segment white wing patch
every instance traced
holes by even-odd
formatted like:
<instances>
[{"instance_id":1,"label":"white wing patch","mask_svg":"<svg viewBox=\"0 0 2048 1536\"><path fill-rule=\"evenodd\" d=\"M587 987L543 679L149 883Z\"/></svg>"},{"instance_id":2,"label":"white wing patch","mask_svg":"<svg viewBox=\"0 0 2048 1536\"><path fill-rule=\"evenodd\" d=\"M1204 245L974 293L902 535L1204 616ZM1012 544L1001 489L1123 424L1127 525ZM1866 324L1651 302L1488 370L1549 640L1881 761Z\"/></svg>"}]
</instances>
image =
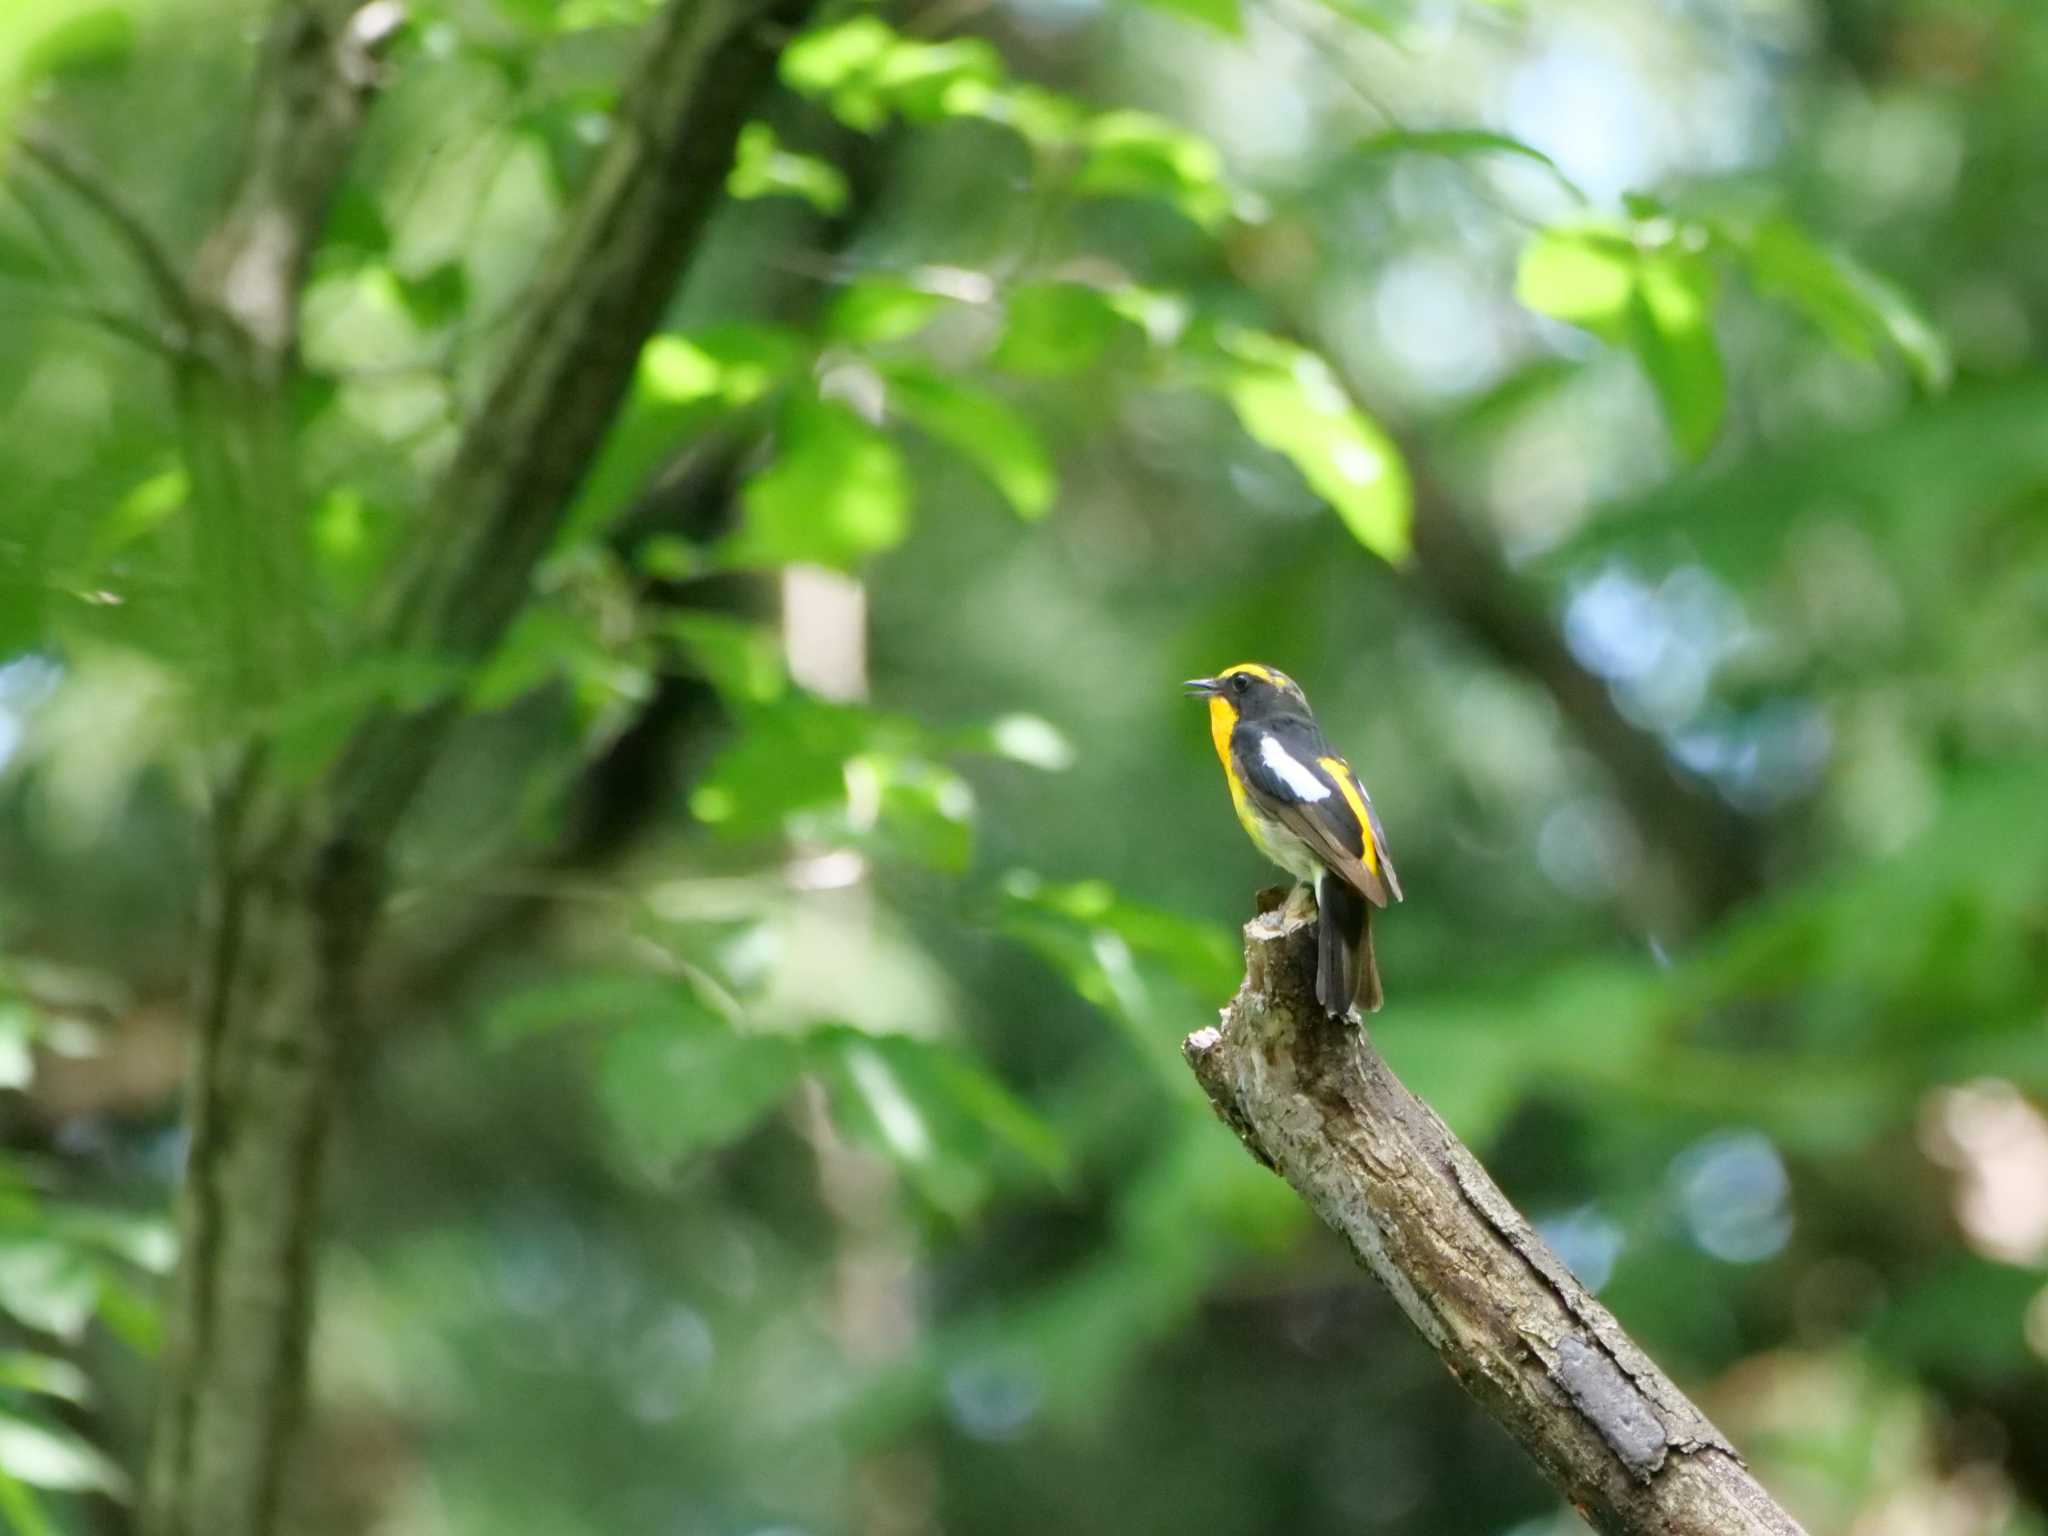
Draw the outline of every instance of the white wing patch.
<instances>
[{"instance_id":1,"label":"white wing patch","mask_svg":"<svg viewBox=\"0 0 2048 1536\"><path fill-rule=\"evenodd\" d=\"M1289 754L1276 737L1269 733L1261 736L1260 753L1262 760L1287 787L1302 800L1316 802L1328 798L1332 792L1311 770Z\"/></svg>"}]
</instances>

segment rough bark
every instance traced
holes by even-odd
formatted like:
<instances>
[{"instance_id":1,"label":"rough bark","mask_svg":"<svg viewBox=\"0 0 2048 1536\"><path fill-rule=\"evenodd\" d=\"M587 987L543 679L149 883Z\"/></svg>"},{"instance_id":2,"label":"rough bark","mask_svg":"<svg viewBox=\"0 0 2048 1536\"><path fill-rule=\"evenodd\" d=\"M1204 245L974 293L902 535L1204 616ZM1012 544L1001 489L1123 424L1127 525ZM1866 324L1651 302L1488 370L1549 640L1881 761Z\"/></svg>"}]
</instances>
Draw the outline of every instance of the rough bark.
<instances>
[{"instance_id":1,"label":"rough bark","mask_svg":"<svg viewBox=\"0 0 2048 1536\"><path fill-rule=\"evenodd\" d=\"M1275 911L1246 926L1246 979L1217 1027L1189 1035L1182 1049L1219 1114L1260 1162L1282 1175L1388 1290L1454 1376L1529 1454L1560 1493L1597 1529L1633 1536L1798 1536L1800 1527L1754 1480L1733 1448L1576 1280L1433 1111L1400 1083L1358 1025L1330 1020L1314 1000L1315 924Z\"/></svg>"},{"instance_id":2,"label":"rough bark","mask_svg":"<svg viewBox=\"0 0 2048 1536\"><path fill-rule=\"evenodd\" d=\"M140 1524L154 1536L255 1536L273 1530L302 1400L319 1177L350 971L368 907L356 873L325 857L297 809L262 794L260 750L246 744L223 752L233 764L217 793L194 985L197 1031L186 1106L192 1141L178 1204L181 1260L173 1291ZM265 35L245 152L225 209L171 312L181 327L176 368L193 500L198 583L225 663L212 691L225 716L285 689L306 660L297 555L303 540L289 438L289 388L296 364L297 298L311 249L344 173L375 79L379 51L403 15L389 0L308 0L280 5Z\"/></svg>"},{"instance_id":3,"label":"rough bark","mask_svg":"<svg viewBox=\"0 0 2048 1536\"><path fill-rule=\"evenodd\" d=\"M722 193L738 131L771 82L779 35L803 16L806 0L675 0L650 21L645 46L607 147L524 308L525 320L462 442L377 626L379 642L397 650L456 659L479 659L495 645L528 595L530 580L630 383L642 345L658 320ZM436 757L451 716L446 709L424 715L379 714L356 733L331 780L337 818L349 835L374 845L385 837Z\"/></svg>"},{"instance_id":4,"label":"rough bark","mask_svg":"<svg viewBox=\"0 0 2048 1536\"><path fill-rule=\"evenodd\" d=\"M454 714L449 706L419 714L380 713L365 723L322 783L293 787L269 781L259 743L244 743L214 813L215 857L195 986L200 1032L190 1091L192 1143L179 1212L181 1244L141 1526L151 1536L269 1536L278 1529L305 1385L322 1168L337 1059L351 1029L359 970L380 901L383 855L394 825L439 754ZM701 240L743 122L770 84L782 28L802 14L801 0L671 0L650 22L607 149L561 232L478 414L434 497L390 608L372 625L371 644L459 660L484 656L509 626L629 383L641 348ZM224 595L230 652L245 669L230 678L229 698L264 697L295 664L295 646L277 644L278 596L292 587L280 565L300 539L285 403L293 372L297 302L307 260L351 147L373 71L364 45L399 19L389 0L287 0L269 30L243 168L192 282L201 322L184 378L195 497L214 529L201 561Z\"/></svg>"}]
</instances>

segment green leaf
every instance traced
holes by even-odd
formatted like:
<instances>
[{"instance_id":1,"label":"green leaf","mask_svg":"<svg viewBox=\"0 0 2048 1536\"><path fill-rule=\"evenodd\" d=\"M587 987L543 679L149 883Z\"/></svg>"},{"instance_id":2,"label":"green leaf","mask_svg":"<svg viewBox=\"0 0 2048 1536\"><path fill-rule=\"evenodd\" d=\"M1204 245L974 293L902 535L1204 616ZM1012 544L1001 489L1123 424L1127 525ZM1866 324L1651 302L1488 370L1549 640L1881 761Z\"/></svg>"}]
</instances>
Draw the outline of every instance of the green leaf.
<instances>
[{"instance_id":1,"label":"green leaf","mask_svg":"<svg viewBox=\"0 0 2048 1536\"><path fill-rule=\"evenodd\" d=\"M932 43L898 37L876 68L877 87L896 112L913 121L934 121L957 113L953 104L963 88L992 89L1005 77L999 52L985 39L967 37Z\"/></svg>"},{"instance_id":2,"label":"green leaf","mask_svg":"<svg viewBox=\"0 0 2048 1536\"><path fill-rule=\"evenodd\" d=\"M942 104L948 116L977 118L1006 127L1028 143L1041 151L1064 150L1079 140L1089 114L1077 101L1033 85L1018 83L995 85L964 79L950 84Z\"/></svg>"},{"instance_id":3,"label":"green leaf","mask_svg":"<svg viewBox=\"0 0 2048 1536\"><path fill-rule=\"evenodd\" d=\"M1655 390L1674 437L1683 452L1695 459L1704 454L1717 434L1725 406L1725 383L1721 360L1711 326L1712 268L1698 256L1654 255L1641 262L1628 316L1629 338Z\"/></svg>"},{"instance_id":4,"label":"green leaf","mask_svg":"<svg viewBox=\"0 0 2048 1536\"><path fill-rule=\"evenodd\" d=\"M1946 387L1952 376L1952 363L1942 338L1900 291L1843 254L1822 246L1793 221L1781 217L1763 220L1751 230L1722 230L1723 238L1745 258L1749 276L1759 292L1787 302L1849 355L1866 358L1887 344L1901 356L1923 388L1936 392Z\"/></svg>"},{"instance_id":5,"label":"green leaf","mask_svg":"<svg viewBox=\"0 0 2048 1536\"><path fill-rule=\"evenodd\" d=\"M802 365L807 349L802 337L791 331L766 326L729 324L686 334L670 333L653 336L643 348L633 388L650 402L677 407L713 399L727 406L742 406L759 398Z\"/></svg>"},{"instance_id":6,"label":"green leaf","mask_svg":"<svg viewBox=\"0 0 2048 1536\"><path fill-rule=\"evenodd\" d=\"M51 280L57 273L43 241L27 229L16 229L0 222L0 277L21 282L39 283Z\"/></svg>"},{"instance_id":7,"label":"green leaf","mask_svg":"<svg viewBox=\"0 0 2048 1536\"><path fill-rule=\"evenodd\" d=\"M24 81L118 71L130 61L135 51L136 29L132 6L123 3L89 6L54 6L55 17L43 30L23 40L18 71Z\"/></svg>"},{"instance_id":8,"label":"green leaf","mask_svg":"<svg viewBox=\"0 0 2048 1536\"><path fill-rule=\"evenodd\" d=\"M874 70L896 42L896 32L878 17L862 14L834 24L815 28L793 39L780 55L779 70L784 83L803 96L817 97L839 90Z\"/></svg>"},{"instance_id":9,"label":"green leaf","mask_svg":"<svg viewBox=\"0 0 2048 1536\"><path fill-rule=\"evenodd\" d=\"M685 332L652 336L643 348L628 401L583 489L562 541L589 538L641 494L651 479L711 424L753 404L802 369L812 352L809 339L789 329L738 323Z\"/></svg>"},{"instance_id":10,"label":"green leaf","mask_svg":"<svg viewBox=\"0 0 2048 1536\"><path fill-rule=\"evenodd\" d=\"M1641 239L1602 225L1548 230L1525 247L1517 273L1517 296L1527 307L1587 330L1634 353L1651 383L1678 447L1690 457L1703 455L1718 431L1725 407L1725 379L1712 327L1713 271L1704 254L1690 243L1699 231L1658 229L1670 220L1652 217Z\"/></svg>"},{"instance_id":11,"label":"green leaf","mask_svg":"<svg viewBox=\"0 0 2048 1536\"><path fill-rule=\"evenodd\" d=\"M521 612L499 646L473 679L465 700L469 708L481 713L501 709L532 690L561 678L571 684L581 701L595 706L609 696L640 697L648 690L646 675L626 655L610 646L595 616L559 600L533 603Z\"/></svg>"},{"instance_id":12,"label":"green leaf","mask_svg":"<svg viewBox=\"0 0 2048 1536\"><path fill-rule=\"evenodd\" d=\"M87 570L97 572L109 560L134 543L139 542L187 505L190 484L182 466L174 464L135 485L97 525L87 557Z\"/></svg>"},{"instance_id":13,"label":"green leaf","mask_svg":"<svg viewBox=\"0 0 2048 1536\"><path fill-rule=\"evenodd\" d=\"M1239 0L1138 0L1145 6L1195 21L1231 37L1241 37L1244 30Z\"/></svg>"},{"instance_id":14,"label":"green leaf","mask_svg":"<svg viewBox=\"0 0 2048 1536\"><path fill-rule=\"evenodd\" d=\"M787 686L780 637L768 626L718 614L687 612L668 615L662 622L662 632L677 643L691 667L711 682L721 695L733 702L769 703L782 696Z\"/></svg>"},{"instance_id":15,"label":"green leaf","mask_svg":"<svg viewBox=\"0 0 2048 1536\"><path fill-rule=\"evenodd\" d=\"M930 121L959 111L954 99L968 87L976 97L996 87L1004 79L999 55L986 40L966 38L937 43L905 38L874 16L862 15L802 34L783 53L779 67L784 82L801 95L826 99L835 115L857 130L874 131L894 112L915 121Z\"/></svg>"},{"instance_id":16,"label":"green leaf","mask_svg":"<svg viewBox=\"0 0 2048 1536\"><path fill-rule=\"evenodd\" d=\"M1029 870L1013 870L1003 879L1004 905L1013 914L1027 913L1048 916L1086 931L1111 933L1137 954L1157 959L1193 991L1206 996L1225 997L1242 977L1241 952L1234 935L1225 929L1166 910L1122 899L1106 881L1092 880L1063 884L1047 884Z\"/></svg>"},{"instance_id":17,"label":"green leaf","mask_svg":"<svg viewBox=\"0 0 2048 1536\"><path fill-rule=\"evenodd\" d=\"M1458 128L1429 130L1391 130L1366 139L1357 146L1356 153L1365 157L1417 154L1454 158L1505 156L1529 161L1545 169L1576 201L1586 202L1585 195L1549 155L1510 135L1484 129Z\"/></svg>"},{"instance_id":18,"label":"green leaf","mask_svg":"<svg viewBox=\"0 0 2048 1536\"><path fill-rule=\"evenodd\" d=\"M1409 552L1412 511L1410 482L1397 448L1381 429L1352 404L1327 364L1313 353L1261 332L1228 332L1220 339L1226 358L1222 387L1249 435L1290 460L1316 492L1332 506L1360 544L1390 563L1402 562Z\"/></svg>"},{"instance_id":19,"label":"green leaf","mask_svg":"<svg viewBox=\"0 0 2048 1536\"><path fill-rule=\"evenodd\" d=\"M1062 1182L1070 1172L1065 1150L1054 1130L967 1055L953 1048L902 1035L877 1035L842 1026L828 1026L813 1033L808 1051L831 1087L836 1122L900 1166L932 1205L957 1217L967 1215L993 1191L989 1165L1000 1153L1018 1159L1038 1177Z\"/></svg>"},{"instance_id":20,"label":"green leaf","mask_svg":"<svg viewBox=\"0 0 2048 1536\"><path fill-rule=\"evenodd\" d=\"M1534 311L1610 336L1628 309L1635 285L1637 252L1625 235L1610 230L1578 228L1545 230L1524 249L1518 265L1516 292L1520 302Z\"/></svg>"},{"instance_id":21,"label":"green leaf","mask_svg":"<svg viewBox=\"0 0 2048 1536\"><path fill-rule=\"evenodd\" d=\"M735 164L728 177L727 190L734 199L743 200L782 195L802 198L826 216L841 213L850 200L850 189L844 173L822 159L785 149L771 124L756 122L745 125L737 142Z\"/></svg>"},{"instance_id":22,"label":"green leaf","mask_svg":"<svg viewBox=\"0 0 2048 1536\"><path fill-rule=\"evenodd\" d=\"M914 752L918 733L906 724L868 709L832 703L792 691L770 703L744 710L741 728L708 767L691 797L692 813L732 837L762 836L781 831L785 817L797 811L843 807L847 796L847 763L860 755Z\"/></svg>"},{"instance_id":23,"label":"green leaf","mask_svg":"<svg viewBox=\"0 0 2048 1536\"><path fill-rule=\"evenodd\" d=\"M964 747L1049 772L1065 771L1077 760L1073 745L1055 725L1039 716L1027 714L1011 714L966 732L959 743Z\"/></svg>"},{"instance_id":24,"label":"green leaf","mask_svg":"<svg viewBox=\"0 0 2048 1536\"><path fill-rule=\"evenodd\" d=\"M847 569L900 543L909 531L909 482L900 451L888 438L840 403L807 396L790 401L778 425L776 459L748 483L743 493L744 524L720 549L729 564L756 567L804 560Z\"/></svg>"},{"instance_id":25,"label":"green leaf","mask_svg":"<svg viewBox=\"0 0 2048 1536\"><path fill-rule=\"evenodd\" d=\"M68 1244L27 1238L0 1241L0 1310L29 1328L69 1341L79 1339L90 1321L99 1290L99 1278L85 1257ZM4 1455L0 1455L0 1469L7 1466Z\"/></svg>"},{"instance_id":26,"label":"green leaf","mask_svg":"<svg viewBox=\"0 0 2048 1536\"><path fill-rule=\"evenodd\" d=\"M1084 130L1086 154L1072 184L1078 195L1153 198L1168 202L1205 230L1215 230L1230 213L1231 198L1223 181L1221 156L1209 142L1155 115L1134 111L1117 111L1095 118Z\"/></svg>"},{"instance_id":27,"label":"green leaf","mask_svg":"<svg viewBox=\"0 0 2048 1536\"><path fill-rule=\"evenodd\" d=\"M17 1350L0 1352L0 1388L49 1397L76 1404L86 1403L91 1397L91 1384L84 1371L69 1361L46 1355Z\"/></svg>"},{"instance_id":28,"label":"green leaf","mask_svg":"<svg viewBox=\"0 0 2048 1536\"><path fill-rule=\"evenodd\" d=\"M990 360L996 367L1027 375L1066 375L1091 367L1121 337L1136 330L1116 306L1112 295L1091 286L1064 281L1023 284L1011 290L1005 300L1006 328Z\"/></svg>"},{"instance_id":29,"label":"green leaf","mask_svg":"<svg viewBox=\"0 0 2048 1536\"><path fill-rule=\"evenodd\" d=\"M942 296L890 277L863 278L848 286L831 305L825 320L825 332L833 338L869 346L903 339L919 331L946 302Z\"/></svg>"},{"instance_id":30,"label":"green leaf","mask_svg":"<svg viewBox=\"0 0 2048 1536\"><path fill-rule=\"evenodd\" d=\"M60 1492L97 1492L119 1497L126 1492L126 1481L118 1466L91 1444L67 1430L53 1425L0 1413L0 1471L29 1486Z\"/></svg>"},{"instance_id":31,"label":"green leaf","mask_svg":"<svg viewBox=\"0 0 2048 1536\"><path fill-rule=\"evenodd\" d=\"M421 331L431 331L451 325L462 318L468 302L468 285L466 271L460 262L451 260L440 264L415 277L395 274L397 291L408 316Z\"/></svg>"},{"instance_id":32,"label":"green leaf","mask_svg":"<svg viewBox=\"0 0 2048 1536\"><path fill-rule=\"evenodd\" d=\"M973 794L964 779L941 764L919 756L900 754L874 754L855 757L846 765L846 778L872 799L874 808L867 827L856 826L854 841L877 852L955 875L965 873L971 859Z\"/></svg>"},{"instance_id":33,"label":"green leaf","mask_svg":"<svg viewBox=\"0 0 2048 1536\"><path fill-rule=\"evenodd\" d=\"M1001 398L923 366L904 364L886 368L890 404L926 432L967 458L990 479L1019 517L1036 521L1049 510L1057 490L1056 476L1044 440L1025 417Z\"/></svg>"},{"instance_id":34,"label":"green leaf","mask_svg":"<svg viewBox=\"0 0 2048 1536\"><path fill-rule=\"evenodd\" d=\"M18 1536L63 1536L58 1527L46 1512L32 1490L24 1483L0 1469L0 1526Z\"/></svg>"},{"instance_id":35,"label":"green leaf","mask_svg":"<svg viewBox=\"0 0 2048 1536\"><path fill-rule=\"evenodd\" d=\"M36 1032L36 1020L28 1006L14 999L0 999L0 1090L24 1090L32 1084L34 1073L33 1044Z\"/></svg>"},{"instance_id":36,"label":"green leaf","mask_svg":"<svg viewBox=\"0 0 2048 1536\"><path fill-rule=\"evenodd\" d=\"M677 1008L672 1017L643 1019L624 1028L604 1043L598 1068L598 1096L616 1131L637 1163L665 1174L688 1157L738 1138L788 1095L804 1063L795 1042L781 1035L742 1035L700 1008Z\"/></svg>"},{"instance_id":37,"label":"green leaf","mask_svg":"<svg viewBox=\"0 0 2048 1536\"><path fill-rule=\"evenodd\" d=\"M631 970L600 970L556 976L498 997L486 1010L481 1024L485 1040L495 1046L508 1045L563 1028L610 1025L664 1017L700 1006L692 990L674 979Z\"/></svg>"}]
</instances>

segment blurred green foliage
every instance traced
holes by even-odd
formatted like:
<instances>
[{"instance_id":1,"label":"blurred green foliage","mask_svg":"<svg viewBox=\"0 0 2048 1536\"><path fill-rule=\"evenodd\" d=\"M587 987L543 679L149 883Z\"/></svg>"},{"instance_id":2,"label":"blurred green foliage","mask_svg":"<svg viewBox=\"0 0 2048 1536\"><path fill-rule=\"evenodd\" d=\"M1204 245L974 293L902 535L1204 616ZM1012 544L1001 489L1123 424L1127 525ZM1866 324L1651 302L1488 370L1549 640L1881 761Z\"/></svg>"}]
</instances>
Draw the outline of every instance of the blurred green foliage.
<instances>
[{"instance_id":1,"label":"blurred green foliage","mask_svg":"<svg viewBox=\"0 0 2048 1536\"><path fill-rule=\"evenodd\" d=\"M144 1446L210 759L230 732L260 731L287 772L310 780L378 701L456 703L464 722L406 829L342 1109L301 1528L398 1534L1552 1530L1537 1479L1209 1112L1175 1048L1230 995L1259 862L1234 828L1185 678L1254 655L1292 671L1376 794L1411 896L1378 929L1389 1000L1375 1037L1653 1354L1703 1400L1816 1533L2048 1531L2048 301L2048 26L2032 0L1015 3L826 11L782 53L782 88L742 136L714 243L675 298L520 620L484 666L368 650L369 617L592 159L647 3L435 0L417 7L311 269L292 440L303 505L274 509L307 556L312 675L253 705L225 688L227 606L275 604L196 576L205 520L155 298L101 208L16 148L0 204L0 1358L0 1522L27 1533L120 1530ZM254 0L19 0L0 32L0 126L68 145L182 261L201 249L236 155ZM1711 802L1733 809L1743 900L1713 897L1666 834ZM1491 598L1428 557L1432 518L1472 532ZM1643 815L1621 740L1648 750L1669 804Z\"/></svg>"}]
</instances>

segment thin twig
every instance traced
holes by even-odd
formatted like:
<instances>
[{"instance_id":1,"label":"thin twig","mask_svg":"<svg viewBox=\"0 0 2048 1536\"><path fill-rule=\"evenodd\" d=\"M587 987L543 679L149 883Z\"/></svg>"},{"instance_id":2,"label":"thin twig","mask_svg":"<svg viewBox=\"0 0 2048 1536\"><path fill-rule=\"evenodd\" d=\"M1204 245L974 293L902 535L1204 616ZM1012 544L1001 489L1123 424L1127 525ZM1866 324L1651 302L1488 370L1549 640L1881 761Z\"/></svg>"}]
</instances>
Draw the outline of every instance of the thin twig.
<instances>
[{"instance_id":1,"label":"thin twig","mask_svg":"<svg viewBox=\"0 0 2048 1536\"><path fill-rule=\"evenodd\" d=\"M117 187L96 165L37 125L21 131L18 141L24 154L54 180L65 186L108 225L138 266L153 295L182 329L189 333L198 328L195 303L175 263L146 220L132 207Z\"/></svg>"},{"instance_id":2,"label":"thin twig","mask_svg":"<svg viewBox=\"0 0 2048 1536\"><path fill-rule=\"evenodd\" d=\"M88 326L142 349L164 361L175 362L180 354L174 341L146 322L114 307L95 302L39 293L33 298L33 312L38 317L54 318Z\"/></svg>"}]
</instances>

